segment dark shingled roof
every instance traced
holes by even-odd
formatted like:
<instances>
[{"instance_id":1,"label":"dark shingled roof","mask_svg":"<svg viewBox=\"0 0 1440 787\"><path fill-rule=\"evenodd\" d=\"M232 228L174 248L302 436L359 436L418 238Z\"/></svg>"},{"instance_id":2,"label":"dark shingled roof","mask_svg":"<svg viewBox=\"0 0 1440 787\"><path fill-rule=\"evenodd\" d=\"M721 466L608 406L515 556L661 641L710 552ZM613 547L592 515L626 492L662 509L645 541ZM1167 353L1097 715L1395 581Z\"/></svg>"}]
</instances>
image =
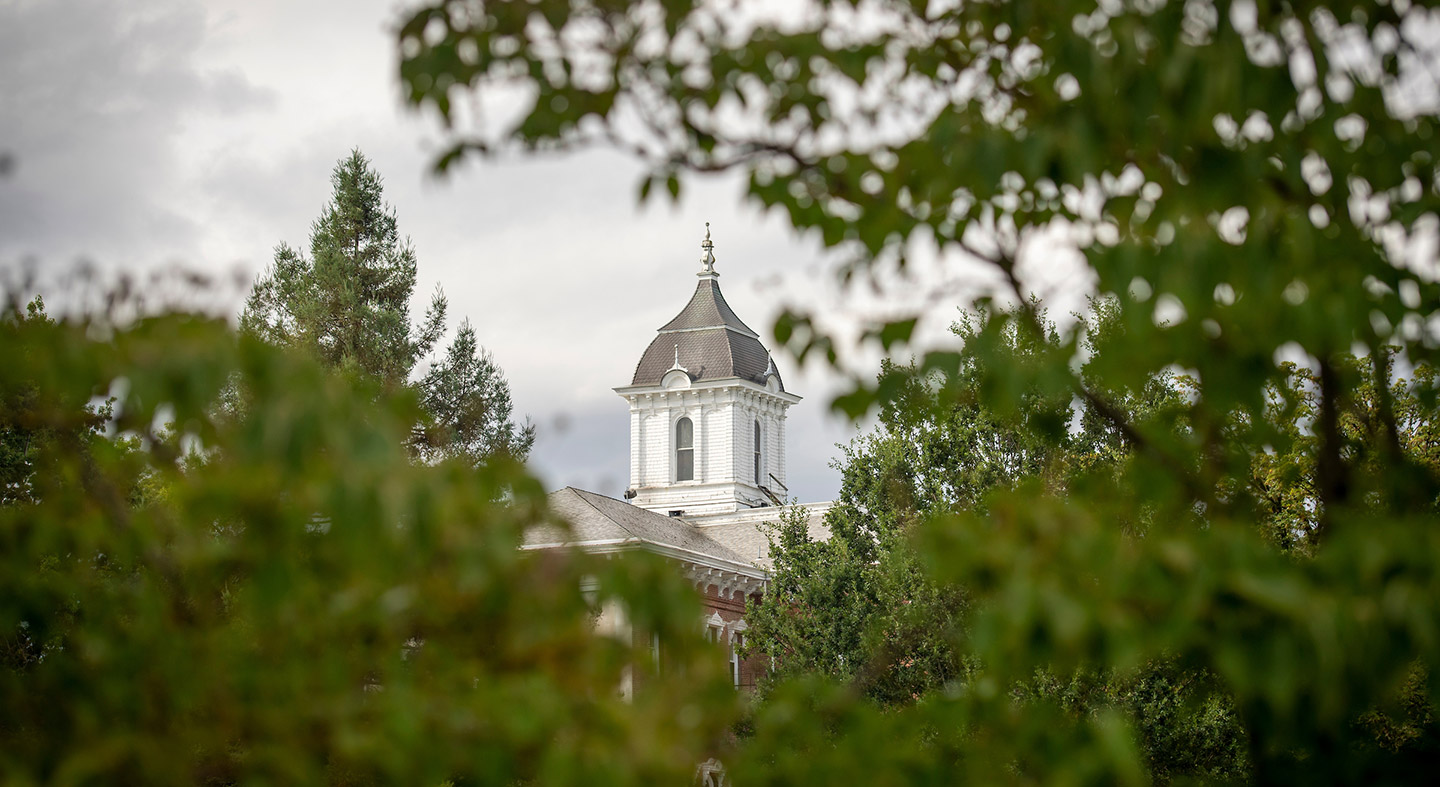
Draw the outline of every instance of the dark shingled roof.
<instances>
[{"instance_id":1,"label":"dark shingled roof","mask_svg":"<svg viewBox=\"0 0 1440 787\"><path fill-rule=\"evenodd\" d=\"M637 365L631 385L658 385L665 374L675 363L677 351L680 365L686 369L693 380L711 380L737 377L763 384L770 365L769 353L759 340L758 335L742 322L726 302L716 280L707 277L700 281L691 300L677 316L660 329ZM782 391L783 384L776 375Z\"/></svg>"},{"instance_id":2,"label":"dark shingled roof","mask_svg":"<svg viewBox=\"0 0 1440 787\"><path fill-rule=\"evenodd\" d=\"M698 284L692 299L680 313L668 323L660 328L660 332L709 327L728 326L758 339L757 334L742 322L729 306L724 298L717 281L712 278L703 278Z\"/></svg>"},{"instance_id":3,"label":"dark shingled roof","mask_svg":"<svg viewBox=\"0 0 1440 787\"><path fill-rule=\"evenodd\" d=\"M568 535L549 527L537 528L527 533L525 541L530 546L568 541L582 547L587 543L633 541L674 548L742 565L753 565L751 561L703 534L698 528L681 518L669 517L605 496L572 487L566 487L549 494L549 503L552 510L570 523L573 531Z\"/></svg>"}]
</instances>

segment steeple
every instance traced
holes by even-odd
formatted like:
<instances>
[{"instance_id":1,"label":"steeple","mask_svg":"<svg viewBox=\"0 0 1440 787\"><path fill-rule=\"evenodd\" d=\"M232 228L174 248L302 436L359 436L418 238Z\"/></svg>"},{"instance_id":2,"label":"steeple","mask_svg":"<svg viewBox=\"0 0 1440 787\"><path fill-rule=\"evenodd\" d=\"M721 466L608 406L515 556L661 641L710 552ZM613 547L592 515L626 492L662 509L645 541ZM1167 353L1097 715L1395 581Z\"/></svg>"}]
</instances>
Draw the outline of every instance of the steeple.
<instances>
[{"instance_id":1,"label":"steeple","mask_svg":"<svg viewBox=\"0 0 1440 787\"><path fill-rule=\"evenodd\" d=\"M658 329L658 334L643 355L632 378L631 385L658 384L668 372L681 367L679 358L684 357L684 367L695 381L738 378L766 385L772 374L779 389L783 391L783 383L770 362L769 354L757 334L742 321L725 300L718 282L719 275L714 269L714 246L707 223L706 236L702 244L701 268L696 288L690 300L677 316Z\"/></svg>"},{"instance_id":2,"label":"steeple","mask_svg":"<svg viewBox=\"0 0 1440 787\"><path fill-rule=\"evenodd\" d=\"M614 389L631 405L631 493L626 494L637 506L663 513L682 512L687 516L715 515L774 505L778 498L771 488L785 489L785 411L801 398L786 391L770 355L757 334L741 321L722 295L715 266L714 245L707 222L697 286L691 298L678 315L660 328L638 363L630 385Z\"/></svg>"}]
</instances>

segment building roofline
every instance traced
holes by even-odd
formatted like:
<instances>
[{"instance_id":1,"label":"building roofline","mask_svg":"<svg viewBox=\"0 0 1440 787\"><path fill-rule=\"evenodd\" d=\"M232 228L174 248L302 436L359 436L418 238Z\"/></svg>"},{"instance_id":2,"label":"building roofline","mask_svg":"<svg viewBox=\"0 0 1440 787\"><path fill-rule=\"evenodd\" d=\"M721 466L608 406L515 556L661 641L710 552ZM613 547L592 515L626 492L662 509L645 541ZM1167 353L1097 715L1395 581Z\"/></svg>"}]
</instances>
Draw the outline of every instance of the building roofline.
<instances>
[{"instance_id":1,"label":"building roofline","mask_svg":"<svg viewBox=\"0 0 1440 787\"><path fill-rule=\"evenodd\" d=\"M521 545L522 552L571 547L593 554L611 554L639 548L659 555L723 571L727 571L763 581L768 581L770 575L766 569L751 563L740 563L689 549L658 543L634 535L623 539L610 539L566 541Z\"/></svg>"},{"instance_id":2,"label":"building roofline","mask_svg":"<svg viewBox=\"0 0 1440 787\"><path fill-rule=\"evenodd\" d=\"M676 391L695 391L719 388L733 387L737 383L753 392L770 395L792 404L803 400L802 396L786 391L772 391L755 381L740 377L728 377L693 381L689 387L680 389L668 388L661 385L631 385L612 388L612 390L623 397L634 394L671 392Z\"/></svg>"},{"instance_id":3,"label":"building roofline","mask_svg":"<svg viewBox=\"0 0 1440 787\"><path fill-rule=\"evenodd\" d=\"M744 330L728 324L700 326L682 328L662 329L657 330L657 334L664 335L671 334L706 331L721 329L731 331L740 335L759 340L761 337L752 330Z\"/></svg>"},{"instance_id":4,"label":"building roofline","mask_svg":"<svg viewBox=\"0 0 1440 787\"><path fill-rule=\"evenodd\" d=\"M627 536L621 538L567 539L522 545L522 549L531 550L552 548L573 547L592 553L610 553L638 547L660 555L746 576L763 581L769 578L764 568L750 562L727 546L713 541L687 520L669 517L602 494L567 485L546 495L552 500L561 493L567 493L579 499L604 520L612 524ZM652 517L665 523L666 527L678 527L691 530L691 534L727 553L731 557L685 546L658 541L631 528L596 505L591 496L602 499L631 511L638 512L641 517Z\"/></svg>"},{"instance_id":5,"label":"building roofline","mask_svg":"<svg viewBox=\"0 0 1440 787\"><path fill-rule=\"evenodd\" d=\"M833 500L807 503L788 503L783 506L771 506L708 514L687 515L683 517L699 530L744 523L751 524L768 520L778 520L785 510L796 507L805 509L812 516L818 515L823 516L836 504Z\"/></svg>"}]
</instances>

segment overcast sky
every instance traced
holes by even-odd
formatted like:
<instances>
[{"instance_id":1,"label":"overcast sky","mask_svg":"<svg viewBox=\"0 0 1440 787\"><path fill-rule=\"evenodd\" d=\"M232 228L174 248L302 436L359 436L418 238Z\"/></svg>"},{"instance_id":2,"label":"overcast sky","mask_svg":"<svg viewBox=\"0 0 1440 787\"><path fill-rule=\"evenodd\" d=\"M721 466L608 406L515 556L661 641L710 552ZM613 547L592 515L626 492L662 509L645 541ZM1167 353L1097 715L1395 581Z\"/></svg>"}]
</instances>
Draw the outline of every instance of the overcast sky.
<instances>
[{"instance_id":1,"label":"overcast sky","mask_svg":"<svg viewBox=\"0 0 1440 787\"><path fill-rule=\"evenodd\" d=\"M508 376L518 409L541 427L531 464L550 489L569 484L618 497L628 484L628 413L613 387L628 384L638 359L658 328L683 307L694 287L705 221L712 223L722 288L736 312L765 338L781 305L798 301L840 310L819 242L795 236L782 221L743 204L739 179L688 179L680 206L658 199L642 211L636 204L639 167L618 153L604 152L505 163L473 162L441 181L426 173L438 134L434 125L400 107L391 30L399 12L395 0L209 0L203 3L166 0L0 0L0 152L13 156L14 168L0 183L0 267L31 266L52 278L84 258L107 270L139 271L177 264L248 282L267 265L277 242L307 248L310 225L328 198L330 169L353 147L361 148L385 178L387 197L419 255L416 315L438 284L450 299L451 327L466 317ZM839 377L776 355L788 389L807 398L790 410L789 477L792 493L806 502L834 498L840 477L828 464L855 430L827 411ZM934 337L956 314L946 305L933 309L921 326ZM238 311L244 288L232 286L221 308ZM964 279L972 273L946 268L943 276Z\"/></svg>"}]
</instances>

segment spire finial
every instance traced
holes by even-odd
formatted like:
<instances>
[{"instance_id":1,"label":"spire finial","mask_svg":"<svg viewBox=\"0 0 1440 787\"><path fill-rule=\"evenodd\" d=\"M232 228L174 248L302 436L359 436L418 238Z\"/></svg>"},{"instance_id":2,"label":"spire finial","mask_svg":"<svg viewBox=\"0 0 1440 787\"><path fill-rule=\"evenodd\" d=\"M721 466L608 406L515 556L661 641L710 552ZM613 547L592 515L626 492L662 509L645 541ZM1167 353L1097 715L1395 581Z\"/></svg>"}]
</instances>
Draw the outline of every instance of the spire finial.
<instances>
[{"instance_id":1,"label":"spire finial","mask_svg":"<svg viewBox=\"0 0 1440 787\"><path fill-rule=\"evenodd\" d=\"M670 369L668 369L666 373L677 370L686 373L688 376L688 370L680 364L678 352L678 343L674 344L675 350L674 363Z\"/></svg>"},{"instance_id":2,"label":"spire finial","mask_svg":"<svg viewBox=\"0 0 1440 787\"><path fill-rule=\"evenodd\" d=\"M703 277L710 276L719 276L714 270L715 258L713 252L714 245L711 239L710 232L710 223L706 221L706 234L701 246L703 252L702 259L702 270L698 275Z\"/></svg>"}]
</instances>

